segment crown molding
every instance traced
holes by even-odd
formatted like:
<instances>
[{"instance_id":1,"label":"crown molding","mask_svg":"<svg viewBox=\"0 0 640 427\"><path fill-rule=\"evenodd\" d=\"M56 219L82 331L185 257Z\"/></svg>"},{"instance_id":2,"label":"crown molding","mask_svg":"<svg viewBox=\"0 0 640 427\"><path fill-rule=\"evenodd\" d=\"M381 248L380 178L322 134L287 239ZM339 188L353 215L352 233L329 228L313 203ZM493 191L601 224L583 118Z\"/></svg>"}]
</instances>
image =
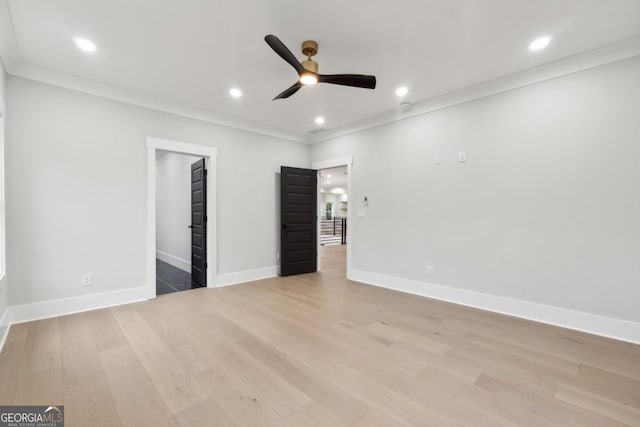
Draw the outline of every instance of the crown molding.
<instances>
[{"instance_id":1,"label":"crown molding","mask_svg":"<svg viewBox=\"0 0 640 427\"><path fill-rule=\"evenodd\" d=\"M7 0L0 0L0 73L2 64L7 74L113 100L214 124L230 128L295 142L309 144L309 137L305 134L298 134L279 131L245 121L222 116L203 109L187 106L176 102L145 94L132 90L76 76L23 61L19 51L9 5Z\"/></svg>"},{"instance_id":2,"label":"crown molding","mask_svg":"<svg viewBox=\"0 0 640 427\"><path fill-rule=\"evenodd\" d=\"M404 112L400 109L396 109L320 133L310 136L310 143L316 143L329 140L386 124L406 119L467 102L527 86L633 57L640 55L640 35L629 39L526 70L429 99L413 104L409 110Z\"/></svg>"},{"instance_id":3,"label":"crown molding","mask_svg":"<svg viewBox=\"0 0 640 427\"><path fill-rule=\"evenodd\" d=\"M309 143L307 137L291 133L281 132L243 121L217 115L206 110L188 106L168 100L112 85L87 79L26 62L18 62L7 66L7 74L55 86L101 97L121 102L206 122L226 127L300 143Z\"/></svg>"},{"instance_id":4,"label":"crown molding","mask_svg":"<svg viewBox=\"0 0 640 427\"><path fill-rule=\"evenodd\" d=\"M19 62L21 59L15 34L12 18L7 0L0 0L0 58L5 67L5 69L12 64Z\"/></svg>"},{"instance_id":5,"label":"crown molding","mask_svg":"<svg viewBox=\"0 0 640 427\"><path fill-rule=\"evenodd\" d=\"M435 111L478 99L505 92L640 55L640 35L629 39L496 79L415 103L406 111L396 109L378 114L335 128L312 134L303 134L283 132L248 122L218 115L206 110L189 106L116 86L87 79L22 61L17 43L7 0L0 0L0 57L8 74L68 89L201 121L235 129L305 144L313 144Z\"/></svg>"}]
</instances>

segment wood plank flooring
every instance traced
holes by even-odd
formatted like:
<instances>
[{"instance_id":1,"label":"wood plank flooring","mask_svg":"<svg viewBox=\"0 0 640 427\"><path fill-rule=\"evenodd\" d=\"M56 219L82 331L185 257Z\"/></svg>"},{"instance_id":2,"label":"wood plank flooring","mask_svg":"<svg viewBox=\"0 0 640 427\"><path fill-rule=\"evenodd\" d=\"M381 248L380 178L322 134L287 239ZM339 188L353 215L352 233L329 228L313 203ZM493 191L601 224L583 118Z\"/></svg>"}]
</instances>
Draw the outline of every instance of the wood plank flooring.
<instances>
[{"instance_id":1,"label":"wood plank flooring","mask_svg":"<svg viewBox=\"0 0 640 427\"><path fill-rule=\"evenodd\" d=\"M322 273L264 280L220 289L199 289L161 296L155 300L12 326L0 358L0 404L64 404L68 426L438 426L640 426L640 346L346 281L345 276L345 246L323 247Z\"/></svg>"}]
</instances>

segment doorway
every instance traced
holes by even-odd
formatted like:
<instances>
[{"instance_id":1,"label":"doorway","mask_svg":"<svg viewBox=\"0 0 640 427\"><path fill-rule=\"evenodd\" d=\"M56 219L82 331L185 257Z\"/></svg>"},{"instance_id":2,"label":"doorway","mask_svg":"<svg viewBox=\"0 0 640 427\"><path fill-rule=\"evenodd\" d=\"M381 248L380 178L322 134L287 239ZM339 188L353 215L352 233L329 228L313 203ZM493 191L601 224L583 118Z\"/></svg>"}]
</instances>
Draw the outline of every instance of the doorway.
<instances>
[{"instance_id":1,"label":"doorway","mask_svg":"<svg viewBox=\"0 0 640 427\"><path fill-rule=\"evenodd\" d=\"M146 260L147 274L147 286L149 297L199 287L214 287L216 278L216 194L214 182L217 152L215 148L155 138L147 137L147 256Z\"/></svg>"},{"instance_id":2,"label":"doorway","mask_svg":"<svg viewBox=\"0 0 640 427\"><path fill-rule=\"evenodd\" d=\"M350 199L352 157L313 163L313 168L318 170L318 270L338 278L350 277L350 254L351 250L350 239L351 218Z\"/></svg>"},{"instance_id":3,"label":"doorway","mask_svg":"<svg viewBox=\"0 0 640 427\"><path fill-rule=\"evenodd\" d=\"M206 173L205 160L199 157L181 153L176 153L157 149L156 154L156 295L160 295L206 286L206 218Z\"/></svg>"},{"instance_id":4,"label":"doorway","mask_svg":"<svg viewBox=\"0 0 640 427\"><path fill-rule=\"evenodd\" d=\"M320 186L320 242L321 246L326 246L345 245L347 242L347 217L348 207L347 176L348 172L346 166L320 170L318 178Z\"/></svg>"},{"instance_id":5,"label":"doorway","mask_svg":"<svg viewBox=\"0 0 640 427\"><path fill-rule=\"evenodd\" d=\"M348 231L348 205L347 180L348 176L347 165L318 170L318 180L320 189L319 198L320 212L319 216L320 242L320 249L319 254L323 268L323 272L332 274L341 277L346 277L346 254Z\"/></svg>"}]
</instances>

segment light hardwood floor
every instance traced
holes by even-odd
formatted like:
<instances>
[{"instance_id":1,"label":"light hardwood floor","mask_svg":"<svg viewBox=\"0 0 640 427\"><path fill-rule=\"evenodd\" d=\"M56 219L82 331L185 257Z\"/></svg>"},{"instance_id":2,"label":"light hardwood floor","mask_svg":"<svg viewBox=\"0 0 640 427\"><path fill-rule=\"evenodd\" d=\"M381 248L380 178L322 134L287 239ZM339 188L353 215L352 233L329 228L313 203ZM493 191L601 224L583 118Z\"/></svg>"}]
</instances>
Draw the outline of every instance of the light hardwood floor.
<instances>
[{"instance_id":1,"label":"light hardwood floor","mask_svg":"<svg viewBox=\"0 0 640 427\"><path fill-rule=\"evenodd\" d=\"M355 283L345 280L344 246L323 248L323 273L265 280L219 289L201 289L162 296L151 301L12 326L0 359L0 404L64 404L68 426L411 426L640 426L640 347L580 333Z\"/></svg>"}]
</instances>

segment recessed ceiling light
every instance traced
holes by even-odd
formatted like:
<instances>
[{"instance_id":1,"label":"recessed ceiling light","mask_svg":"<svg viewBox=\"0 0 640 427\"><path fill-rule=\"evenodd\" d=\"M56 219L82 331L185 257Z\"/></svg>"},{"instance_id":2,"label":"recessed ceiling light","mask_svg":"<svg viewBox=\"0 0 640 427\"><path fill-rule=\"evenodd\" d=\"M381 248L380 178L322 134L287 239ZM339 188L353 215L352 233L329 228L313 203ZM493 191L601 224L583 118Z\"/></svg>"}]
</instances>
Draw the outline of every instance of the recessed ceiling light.
<instances>
[{"instance_id":1,"label":"recessed ceiling light","mask_svg":"<svg viewBox=\"0 0 640 427\"><path fill-rule=\"evenodd\" d=\"M405 86L401 86L396 89L395 94L398 96L403 96L407 94L408 92L408 88Z\"/></svg>"},{"instance_id":2,"label":"recessed ceiling light","mask_svg":"<svg viewBox=\"0 0 640 427\"><path fill-rule=\"evenodd\" d=\"M529 49L533 51L537 51L546 48L549 44L552 38L553 37L547 36L539 38L538 38L532 41L529 45Z\"/></svg>"},{"instance_id":3,"label":"recessed ceiling light","mask_svg":"<svg viewBox=\"0 0 640 427\"><path fill-rule=\"evenodd\" d=\"M325 123L325 121L324 117L318 116L317 118L316 116L315 122L316 124L321 125Z\"/></svg>"},{"instance_id":4,"label":"recessed ceiling light","mask_svg":"<svg viewBox=\"0 0 640 427\"><path fill-rule=\"evenodd\" d=\"M97 48L95 44L89 40L84 38L75 37L74 39L73 39L77 46L77 47L86 52L95 52Z\"/></svg>"},{"instance_id":5,"label":"recessed ceiling light","mask_svg":"<svg viewBox=\"0 0 640 427\"><path fill-rule=\"evenodd\" d=\"M331 178L331 174L327 174L327 177L330 178Z\"/></svg>"},{"instance_id":6,"label":"recessed ceiling light","mask_svg":"<svg viewBox=\"0 0 640 427\"><path fill-rule=\"evenodd\" d=\"M234 98L238 98L242 97L242 92L240 89L236 88L231 88L229 91L230 96Z\"/></svg>"}]
</instances>

